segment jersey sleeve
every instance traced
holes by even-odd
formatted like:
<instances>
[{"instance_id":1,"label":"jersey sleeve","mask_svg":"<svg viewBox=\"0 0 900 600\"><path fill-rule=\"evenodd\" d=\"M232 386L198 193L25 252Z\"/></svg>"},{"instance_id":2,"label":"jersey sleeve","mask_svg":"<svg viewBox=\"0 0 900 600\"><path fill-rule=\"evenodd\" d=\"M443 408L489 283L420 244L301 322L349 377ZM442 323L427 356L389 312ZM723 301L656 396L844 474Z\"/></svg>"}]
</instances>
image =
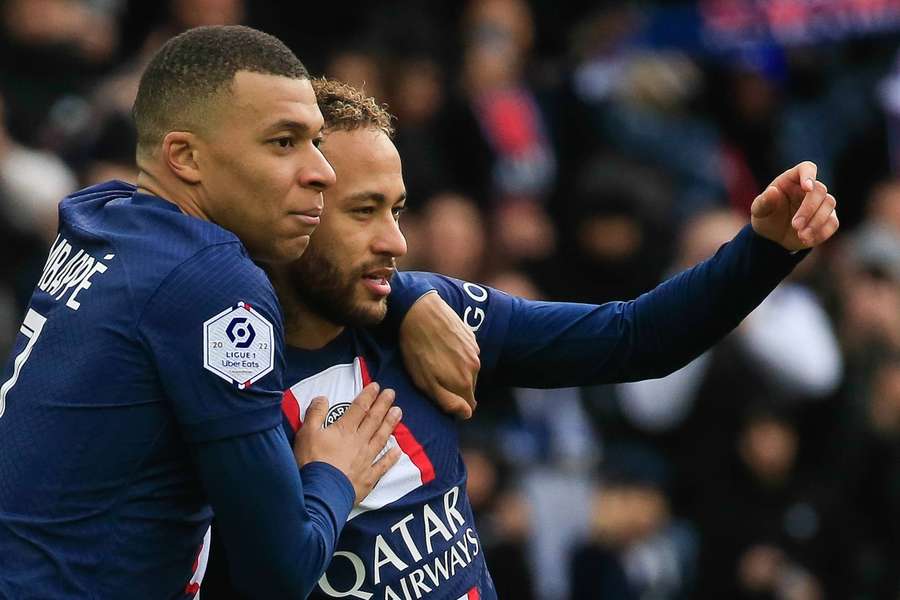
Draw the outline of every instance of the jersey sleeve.
<instances>
[{"instance_id":1,"label":"jersey sleeve","mask_svg":"<svg viewBox=\"0 0 900 600\"><path fill-rule=\"evenodd\" d=\"M634 300L597 305L527 301L491 289L436 276L433 283L440 294L475 332L483 352L482 376L497 383L526 387L562 387L620 382L661 377L687 364L739 324L778 284L808 252L792 253L756 234L749 225L708 260L668 280Z\"/></svg>"},{"instance_id":2,"label":"jersey sleeve","mask_svg":"<svg viewBox=\"0 0 900 600\"><path fill-rule=\"evenodd\" d=\"M435 291L430 278L421 273L397 271L390 280L391 292L388 297L388 311L385 321L388 328L398 330L407 313L418 300L424 295Z\"/></svg>"},{"instance_id":3,"label":"jersey sleeve","mask_svg":"<svg viewBox=\"0 0 900 600\"><path fill-rule=\"evenodd\" d=\"M437 292L450 307L457 312L466 325L474 332L481 351L480 358L483 373L489 373L493 370L502 354L507 335L507 331L514 306L517 299L501 291L485 286L433 273L419 272L408 272L403 275L415 279L419 284Z\"/></svg>"},{"instance_id":4,"label":"jersey sleeve","mask_svg":"<svg viewBox=\"0 0 900 600\"><path fill-rule=\"evenodd\" d=\"M283 368L283 329L281 313L275 294L265 274L232 244L207 247L174 269L152 295L142 311L138 326L140 334L156 366L162 386L187 441L192 443L203 442L269 429L280 424Z\"/></svg>"},{"instance_id":5,"label":"jersey sleeve","mask_svg":"<svg viewBox=\"0 0 900 600\"><path fill-rule=\"evenodd\" d=\"M215 558L215 572L206 574L220 580L216 582L226 588L234 585L240 593L264 598L305 598L313 588L332 558L338 538L352 508L355 496L352 485L345 475L333 466L320 462L309 463L298 471L293 455L280 430L275 428L265 431L192 446L193 457L216 516L213 527L222 540L231 578L222 572L227 566Z\"/></svg>"}]
</instances>

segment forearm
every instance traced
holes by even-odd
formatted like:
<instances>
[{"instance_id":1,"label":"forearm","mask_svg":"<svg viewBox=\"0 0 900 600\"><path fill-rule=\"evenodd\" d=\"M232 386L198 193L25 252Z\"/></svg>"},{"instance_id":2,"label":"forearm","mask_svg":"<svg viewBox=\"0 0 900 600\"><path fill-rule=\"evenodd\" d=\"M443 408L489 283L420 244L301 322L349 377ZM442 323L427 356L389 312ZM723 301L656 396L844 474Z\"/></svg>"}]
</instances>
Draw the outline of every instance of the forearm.
<instances>
[{"instance_id":1,"label":"forearm","mask_svg":"<svg viewBox=\"0 0 900 600\"><path fill-rule=\"evenodd\" d=\"M791 255L779 246L756 235L748 226L712 258L670 279L633 301L610 303L599 306L555 303L530 303L516 299L494 377L499 381L520 386L553 387L630 381L664 376L688 363L728 333L765 298L802 258L803 254Z\"/></svg>"},{"instance_id":2,"label":"forearm","mask_svg":"<svg viewBox=\"0 0 900 600\"><path fill-rule=\"evenodd\" d=\"M232 580L238 591L251 597L306 598L330 562L337 539L351 509L354 498L353 489L346 477L325 463L311 463L299 473L291 451L281 431L274 429L265 432L194 446L194 460L216 516L216 525L226 548Z\"/></svg>"},{"instance_id":3,"label":"forearm","mask_svg":"<svg viewBox=\"0 0 900 600\"><path fill-rule=\"evenodd\" d=\"M628 364L623 365L624 376L629 379L662 376L686 364L730 332L765 299L807 253L803 252L792 255L780 246L754 233L750 226L746 226L732 241L725 245L710 259L670 279L651 292L640 297L629 307L633 314L635 345L633 350L639 372L633 372ZM640 365L647 365L649 372L644 372Z\"/></svg>"}]
</instances>

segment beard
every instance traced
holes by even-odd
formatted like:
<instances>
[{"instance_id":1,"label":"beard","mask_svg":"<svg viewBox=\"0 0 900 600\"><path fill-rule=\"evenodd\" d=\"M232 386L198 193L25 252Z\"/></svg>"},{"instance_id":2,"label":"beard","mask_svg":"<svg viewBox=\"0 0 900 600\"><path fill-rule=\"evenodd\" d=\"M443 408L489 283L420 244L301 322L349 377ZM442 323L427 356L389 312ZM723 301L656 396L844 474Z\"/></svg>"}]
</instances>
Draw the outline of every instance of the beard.
<instances>
[{"instance_id":1,"label":"beard","mask_svg":"<svg viewBox=\"0 0 900 600\"><path fill-rule=\"evenodd\" d=\"M359 284L364 273L387 266L393 267L393 258L373 261L354 269L344 270L311 243L301 258L293 264L291 269L290 284L298 298L313 311L338 325L354 327L368 327L377 325L385 318L387 311L387 302L386 298L376 302L357 301L356 297Z\"/></svg>"}]
</instances>

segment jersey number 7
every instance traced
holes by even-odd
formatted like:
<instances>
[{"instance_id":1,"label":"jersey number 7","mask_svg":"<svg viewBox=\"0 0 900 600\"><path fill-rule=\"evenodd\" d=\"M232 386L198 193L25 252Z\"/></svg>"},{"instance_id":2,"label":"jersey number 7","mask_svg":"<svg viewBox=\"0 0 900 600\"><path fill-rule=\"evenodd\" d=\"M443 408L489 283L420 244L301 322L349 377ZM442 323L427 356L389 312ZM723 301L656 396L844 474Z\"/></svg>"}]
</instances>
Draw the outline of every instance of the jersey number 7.
<instances>
[{"instance_id":1,"label":"jersey number 7","mask_svg":"<svg viewBox=\"0 0 900 600\"><path fill-rule=\"evenodd\" d=\"M0 419L4 415L7 395L16 383L21 371L22 367L29 357L47 319L33 309L29 309L20 330L21 333L25 335L28 341L24 348L15 358L13 372L12 376L0 388Z\"/></svg>"}]
</instances>

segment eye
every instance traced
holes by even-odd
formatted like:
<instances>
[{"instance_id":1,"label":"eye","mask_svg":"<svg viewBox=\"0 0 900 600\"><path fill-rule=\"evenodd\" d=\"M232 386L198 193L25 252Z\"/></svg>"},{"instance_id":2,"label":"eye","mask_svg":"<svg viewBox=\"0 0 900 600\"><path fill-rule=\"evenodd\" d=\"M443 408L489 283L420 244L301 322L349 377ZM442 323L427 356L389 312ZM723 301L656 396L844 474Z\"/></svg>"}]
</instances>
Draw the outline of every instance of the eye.
<instances>
[{"instance_id":1,"label":"eye","mask_svg":"<svg viewBox=\"0 0 900 600\"><path fill-rule=\"evenodd\" d=\"M286 149L294 147L294 138L287 136L285 137L281 137L271 140L271 143L275 144L281 149Z\"/></svg>"},{"instance_id":2,"label":"eye","mask_svg":"<svg viewBox=\"0 0 900 600\"><path fill-rule=\"evenodd\" d=\"M353 210L354 213L365 216L369 216L375 213L375 208L371 206L364 206L362 207L358 207Z\"/></svg>"},{"instance_id":3,"label":"eye","mask_svg":"<svg viewBox=\"0 0 900 600\"><path fill-rule=\"evenodd\" d=\"M324 136L320 135L311 140L314 146L314 147L319 148L322 142L323 142Z\"/></svg>"},{"instance_id":4,"label":"eye","mask_svg":"<svg viewBox=\"0 0 900 600\"><path fill-rule=\"evenodd\" d=\"M395 220L399 220L400 216L406 211L406 206L397 206L392 209L392 212Z\"/></svg>"}]
</instances>

